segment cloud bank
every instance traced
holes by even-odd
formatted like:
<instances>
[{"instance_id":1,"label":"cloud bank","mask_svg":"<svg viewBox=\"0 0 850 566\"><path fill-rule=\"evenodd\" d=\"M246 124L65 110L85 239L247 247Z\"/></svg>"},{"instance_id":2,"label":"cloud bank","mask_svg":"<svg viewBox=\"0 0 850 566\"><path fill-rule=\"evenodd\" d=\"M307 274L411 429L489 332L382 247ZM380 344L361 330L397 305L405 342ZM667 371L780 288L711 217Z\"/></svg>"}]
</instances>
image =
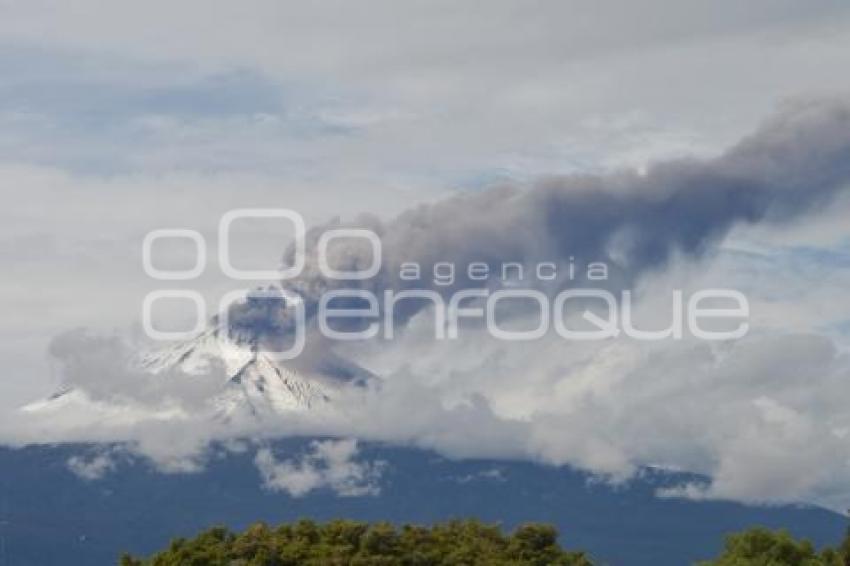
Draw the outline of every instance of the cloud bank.
<instances>
[{"instance_id":1,"label":"cloud bank","mask_svg":"<svg viewBox=\"0 0 850 566\"><path fill-rule=\"evenodd\" d=\"M749 501L813 500L838 508L850 503L848 432L850 428L850 363L830 336L770 328L735 343L711 344L688 341L650 345L620 339L596 343L567 343L556 337L514 347L474 332L457 342L429 340L425 310L415 308L399 314L408 329L396 342L355 346L346 351L385 378L381 387L346 390L331 408L259 422L212 426L194 410L217 379L215 372L195 382L167 378L153 384L124 369L122 362L133 349L119 340L72 334L56 340L51 350L68 381L99 403L96 411L51 415L50 422L35 423L20 415L4 429L13 443L53 440L130 441L137 450L172 470L192 470L203 464L206 445L215 440L301 435L356 437L432 448L454 457L524 458L555 465L571 465L623 481L644 465L655 465L704 473L713 478L709 486L684 486L663 495L730 498ZM382 235L385 266L368 288L401 290L410 284L396 277L399 264L416 260L426 269L443 260L459 264L548 261L606 261L617 268L612 285L641 288L644 310L654 313L653 292L686 282L700 284L700 261L714 253L732 228L762 223L781 226L829 203L850 182L850 110L845 102L803 103L784 109L754 133L715 159L660 162L643 173L625 171L607 175L553 178L528 189L498 188L412 209L393 220L363 219L349 225L368 225ZM323 486L349 494L370 493L375 466L357 461L354 441L316 443L307 456L282 460L264 449L255 458L268 486L298 495ZM289 284L312 301L339 283L323 279L311 262L306 276ZM351 268L371 261L363 248L340 246L333 260L339 268ZM431 286L439 293L482 285L461 276L451 287ZM171 432L176 425L184 432L177 443ZM574 283L560 280L546 291Z\"/></svg>"}]
</instances>

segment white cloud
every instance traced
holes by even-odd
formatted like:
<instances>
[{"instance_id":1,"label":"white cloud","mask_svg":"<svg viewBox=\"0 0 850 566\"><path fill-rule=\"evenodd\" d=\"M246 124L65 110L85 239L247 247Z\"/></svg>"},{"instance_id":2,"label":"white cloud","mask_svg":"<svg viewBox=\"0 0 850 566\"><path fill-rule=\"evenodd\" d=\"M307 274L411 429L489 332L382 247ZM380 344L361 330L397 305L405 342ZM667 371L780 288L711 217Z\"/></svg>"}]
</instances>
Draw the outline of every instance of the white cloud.
<instances>
[{"instance_id":1,"label":"white cloud","mask_svg":"<svg viewBox=\"0 0 850 566\"><path fill-rule=\"evenodd\" d=\"M89 458L82 456L73 456L68 459L67 464L68 469L82 479L89 481L97 480L102 478L109 473L115 470L116 464L111 454L107 453L98 453Z\"/></svg>"},{"instance_id":2,"label":"white cloud","mask_svg":"<svg viewBox=\"0 0 850 566\"><path fill-rule=\"evenodd\" d=\"M506 481L505 473L500 468L491 468L489 469L474 473L452 478L455 482L462 484L468 484L466 483L481 481L495 483L500 483Z\"/></svg>"},{"instance_id":3,"label":"white cloud","mask_svg":"<svg viewBox=\"0 0 850 566\"><path fill-rule=\"evenodd\" d=\"M353 439L312 441L309 452L294 459L277 460L271 450L267 448L259 449L255 458L255 463L263 479L263 485L268 489L275 491L285 491L294 497L301 497L316 489L329 488L341 497L357 497L378 495L380 491L379 481L384 468L383 461L357 461L358 450L357 441Z\"/></svg>"},{"instance_id":4,"label":"white cloud","mask_svg":"<svg viewBox=\"0 0 850 566\"><path fill-rule=\"evenodd\" d=\"M389 368L381 388L348 391L336 397L331 405L307 412L256 421L216 422L190 410L175 418L144 404L132 409L87 403L56 414L18 414L3 424L4 440L17 444L33 442L128 442L127 448L152 460L161 470L174 472L199 471L209 457L210 443L243 438L268 439L289 435L352 438L433 449L449 457L522 459L581 468L617 480L627 479L643 465L704 473L712 483L664 494L761 502L809 501L843 510L850 502L850 450L845 439L850 428L850 362L826 337L814 335L761 335L714 347L699 342L651 345L618 340L601 344L570 344L557 337L516 347L473 334L462 343L434 343L412 334L393 347L364 356ZM282 458L263 448L254 460L266 485L296 496L327 487L342 495L367 495L379 490L380 464L359 459L356 440L315 441L304 454ZM172 433L176 425L182 432L178 443Z\"/></svg>"}]
</instances>

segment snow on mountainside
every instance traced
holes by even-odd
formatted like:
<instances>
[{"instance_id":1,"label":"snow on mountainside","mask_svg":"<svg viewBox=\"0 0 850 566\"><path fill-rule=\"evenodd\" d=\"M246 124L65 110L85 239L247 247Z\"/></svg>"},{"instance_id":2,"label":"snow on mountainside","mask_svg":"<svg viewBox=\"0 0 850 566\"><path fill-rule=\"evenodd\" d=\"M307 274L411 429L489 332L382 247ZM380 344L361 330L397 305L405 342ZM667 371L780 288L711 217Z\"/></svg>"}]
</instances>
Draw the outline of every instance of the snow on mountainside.
<instances>
[{"instance_id":1,"label":"snow on mountainside","mask_svg":"<svg viewBox=\"0 0 850 566\"><path fill-rule=\"evenodd\" d=\"M184 380L184 385L198 379L219 380L220 386L210 386L211 393L202 406L215 420L226 421L241 417L261 418L265 416L309 410L330 402L341 388L350 385L361 385L373 377L368 371L331 353L322 355L321 363L297 365L293 362L279 362L260 346L261 336L249 333L221 335L225 331L216 322L193 339L164 348L136 354L127 365L141 379L150 379L152 385L166 387L182 385L174 380ZM187 415L185 408L178 404L156 407L141 407L134 402L94 400L90 393L72 385L64 388L49 398L26 405L22 410L28 413L48 413L89 406L118 420L131 421L143 418L168 419Z\"/></svg>"},{"instance_id":2,"label":"snow on mountainside","mask_svg":"<svg viewBox=\"0 0 850 566\"><path fill-rule=\"evenodd\" d=\"M214 327L207 330L194 339L170 348L140 355L136 363L142 370L155 375L177 368L189 375L210 375L216 363L223 366L226 379L221 392L212 399L218 416L226 418L245 410L254 416L297 410L307 410L321 403L329 401L332 385L320 376L309 377L274 360L272 355L263 352L256 339L249 337L236 337L220 338L220 328Z\"/></svg>"}]
</instances>

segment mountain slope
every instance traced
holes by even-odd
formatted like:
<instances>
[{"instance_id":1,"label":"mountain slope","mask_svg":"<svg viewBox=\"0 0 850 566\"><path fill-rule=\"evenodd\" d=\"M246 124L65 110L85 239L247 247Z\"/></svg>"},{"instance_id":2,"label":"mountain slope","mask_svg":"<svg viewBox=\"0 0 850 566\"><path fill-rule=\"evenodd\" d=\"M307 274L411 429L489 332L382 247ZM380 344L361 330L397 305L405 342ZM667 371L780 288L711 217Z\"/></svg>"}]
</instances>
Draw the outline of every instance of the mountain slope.
<instances>
[{"instance_id":1,"label":"mountain slope","mask_svg":"<svg viewBox=\"0 0 850 566\"><path fill-rule=\"evenodd\" d=\"M142 354L136 361L136 365L149 373L156 375L178 368L189 375L208 375L216 365L223 367L226 380L222 385L222 390L210 400L218 418L228 419L243 412L256 416L271 413L305 410L330 400L330 393L336 384L325 376L306 376L292 368L275 361L270 354L263 352L256 336L229 336L223 339L221 327L213 326L194 339L169 348Z\"/></svg>"},{"instance_id":2,"label":"mountain slope","mask_svg":"<svg viewBox=\"0 0 850 566\"><path fill-rule=\"evenodd\" d=\"M22 408L23 412L49 415L72 411L97 413L109 416L112 421L125 423L147 419L162 420L185 418L198 412L220 422L226 423L239 418L261 419L266 416L307 411L330 402L343 387L362 385L376 377L363 368L328 351L305 355L303 360L277 362L272 350L267 351L262 333L255 332L225 332L216 322L193 339L133 355L125 362L116 363L118 373L128 371L136 381L145 381L144 386L155 392L160 404L143 403L129 395L106 395L99 389L89 390L72 384L64 386L51 397L31 403ZM203 391L204 399L192 399L191 409L180 403L180 393Z\"/></svg>"},{"instance_id":3,"label":"mountain slope","mask_svg":"<svg viewBox=\"0 0 850 566\"><path fill-rule=\"evenodd\" d=\"M630 566L680 566L718 554L724 534L756 525L789 529L794 535L809 537L818 545L833 544L841 538L847 519L821 508L792 506L755 507L726 502L657 499L657 489L696 479L692 476L649 470L627 485L611 486L593 481L589 476L569 469L518 462L478 460L450 461L431 452L363 444L361 457L386 461L378 495L340 497L329 489L317 489L300 498L263 488L252 450L213 457L203 472L192 474L160 474L140 459L124 461L101 480L86 481L69 472L67 462L71 456L92 452L93 446L33 446L17 450L0 448L0 465L4 471L0 485L0 535L4 539L5 565L112 565L122 550L144 555L166 545L171 537L192 535L214 523L240 529L255 521L282 522L307 517L324 520L336 517L427 523L454 517L476 517L489 522L500 522L508 530L527 520L556 523L566 548L588 550L596 563ZM296 455L305 448L305 438L275 443L275 452Z\"/></svg>"}]
</instances>

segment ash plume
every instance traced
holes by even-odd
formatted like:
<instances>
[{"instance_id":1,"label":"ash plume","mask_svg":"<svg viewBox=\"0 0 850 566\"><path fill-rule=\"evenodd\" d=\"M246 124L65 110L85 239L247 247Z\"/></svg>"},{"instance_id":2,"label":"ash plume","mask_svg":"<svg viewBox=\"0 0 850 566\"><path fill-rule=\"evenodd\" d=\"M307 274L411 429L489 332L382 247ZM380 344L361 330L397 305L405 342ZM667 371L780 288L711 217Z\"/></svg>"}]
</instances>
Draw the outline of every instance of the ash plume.
<instances>
[{"instance_id":1,"label":"ash plume","mask_svg":"<svg viewBox=\"0 0 850 566\"><path fill-rule=\"evenodd\" d=\"M644 173L626 170L603 175L577 175L544 179L530 188L502 187L457 196L439 202L417 206L386 222L367 215L343 224L337 220L309 230L307 238L307 265L299 278L283 282L283 287L301 294L310 315L324 291L342 288L362 288L378 294L385 290L429 289L446 296L460 289L489 286L493 282L469 279L465 267L474 262L486 263L494 274L506 263L531 264L546 262L577 265L578 278L569 279L562 268L556 281L531 281L527 284L551 292L582 283L583 267L590 262L603 262L610 267L608 286L626 288L648 270L663 267L674 253L698 259L739 223L785 222L824 204L850 183L850 101L813 101L785 107L750 135L714 159L680 159L655 163ZM317 240L324 230L340 227L368 228L379 235L383 248L381 268L375 277L361 281L341 281L324 278L316 260ZM338 240L329 250L329 263L340 270L364 269L372 263L370 246L362 240ZM437 284L429 275L440 261L459 265L451 285ZM428 304L426 300L400 302L393 314L401 324ZM413 261L421 266L423 277L413 282L400 277L402 264ZM291 263L294 252L291 247L284 255L284 263Z\"/></svg>"}]
</instances>

